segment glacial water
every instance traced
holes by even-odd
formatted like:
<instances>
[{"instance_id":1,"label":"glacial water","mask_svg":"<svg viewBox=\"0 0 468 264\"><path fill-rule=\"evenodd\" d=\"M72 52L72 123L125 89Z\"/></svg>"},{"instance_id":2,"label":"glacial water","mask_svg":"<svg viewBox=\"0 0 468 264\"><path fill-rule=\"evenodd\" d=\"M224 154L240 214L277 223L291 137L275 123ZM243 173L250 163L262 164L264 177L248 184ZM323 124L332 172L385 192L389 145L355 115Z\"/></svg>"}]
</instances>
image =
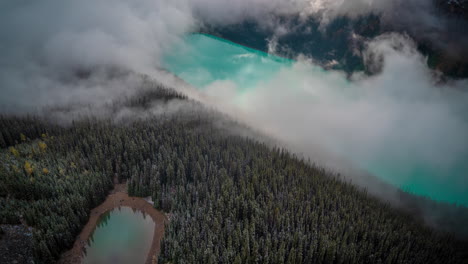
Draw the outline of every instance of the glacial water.
<instances>
[{"instance_id":1,"label":"glacial water","mask_svg":"<svg viewBox=\"0 0 468 264\"><path fill-rule=\"evenodd\" d=\"M107 212L100 216L96 228L91 236L85 249L84 257L81 263L88 264L106 264L145 263L148 254L152 243L154 232L155 224L152 218L140 211L127 207L116 208L109 212Z\"/></svg>"},{"instance_id":2,"label":"glacial water","mask_svg":"<svg viewBox=\"0 0 468 264\"><path fill-rule=\"evenodd\" d=\"M283 67L290 67L293 61L275 56L230 42L226 40L212 36L203 34L192 34L185 37L185 42L174 48L176 52L168 54L164 60L166 68L173 73L190 84L201 89L215 81L222 81L227 80L235 82L241 90L253 87L259 82L271 77Z\"/></svg>"},{"instance_id":3,"label":"glacial water","mask_svg":"<svg viewBox=\"0 0 468 264\"><path fill-rule=\"evenodd\" d=\"M201 90L205 89L215 82L222 81L229 81L236 84L236 92L240 94L255 88L258 83L270 80L281 70L293 67L294 61L275 56L222 39L213 36L202 34L192 34L186 36L184 42L177 46L164 57L164 67L190 84ZM390 163L382 152L374 161L356 159L353 153L340 153L347 159L352 161L355 165L368 171L386 182L411 193L429 197L435 200L450 202L468 206L468 198L467 185L464 181L468 168L468 159L461 159L449 168L439 169L435 166L427 166L416 161L408 160ZM313 67L312 71L327 76L327 72L318 67ZM350 84L345 80L341 80L344 86ZM302 80L292 80L297 83Z\"/></svg>"}]
</instances>

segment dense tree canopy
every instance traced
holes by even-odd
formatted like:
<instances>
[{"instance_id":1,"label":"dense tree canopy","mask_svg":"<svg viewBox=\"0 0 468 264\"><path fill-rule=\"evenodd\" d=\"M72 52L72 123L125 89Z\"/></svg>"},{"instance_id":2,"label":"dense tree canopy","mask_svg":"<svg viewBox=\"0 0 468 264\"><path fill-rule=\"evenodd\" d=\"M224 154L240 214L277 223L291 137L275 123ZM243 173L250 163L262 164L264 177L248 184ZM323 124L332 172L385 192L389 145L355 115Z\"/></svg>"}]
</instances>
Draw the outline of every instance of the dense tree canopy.
<instances>
[{"instance_id":1,"label":"dense tree canopy","mask_svg":"<svg viewBox=\"0 0 468 264\"><path fill-rule=\"evenodd\" d=\"M418 220L374 198L328 171L312 165L281 148L273 148L255 140L225 133L218 121L224 117L212 111L179 111L119 121L110 118L82 118L64 126L38 117L0 116L0 165L0 222L13 224L26 223L34 228L35 259L40 263L53 263L63 251L71 247L77 234L88 219L90 209L102 202L116 180L127 183L129 194L136 196L152 196L155 206L170 215L159 259L160 263L464 263L468 257L466 243L456 240L450 235L437 232L426 227ZM164 104L171 100L187 100L184 96L164 88L158 87L143 96L122 101L111 107L145 110L157 103ZM231 126L238 126L233 121L224 121Z\"/></svg>"}]
</instances>

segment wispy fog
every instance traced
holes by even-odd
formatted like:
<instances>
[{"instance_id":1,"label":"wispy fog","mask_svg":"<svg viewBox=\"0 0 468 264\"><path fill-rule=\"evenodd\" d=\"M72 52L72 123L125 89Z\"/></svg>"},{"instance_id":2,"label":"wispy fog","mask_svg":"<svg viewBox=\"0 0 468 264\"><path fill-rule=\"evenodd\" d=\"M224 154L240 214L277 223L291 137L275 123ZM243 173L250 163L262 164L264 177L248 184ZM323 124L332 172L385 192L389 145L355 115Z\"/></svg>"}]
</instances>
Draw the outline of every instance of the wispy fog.
<instances>
[{"instance_id":1,"label":"wispy fog","mask_svg":"<svg viewBox=\"0 0 468 264\"><path fill-rule=\"evenodd\" d=\"M149 0L133 1L118 0L114 1L100 0L68 1L43 0L39 1L1 1L0 6L0 56L0 85L2 92L0 107L1 111L29 111L37 107L60 103L61 104L80 101L86 103L95 103L105 101L126 92L127 82L107 83L108 75L121 71L134 71L139 73L152 74L156 71L162 52L178 40L179 36L195 25L191 12L183 1L153 1Z\"/></svg>"}]
</instances>

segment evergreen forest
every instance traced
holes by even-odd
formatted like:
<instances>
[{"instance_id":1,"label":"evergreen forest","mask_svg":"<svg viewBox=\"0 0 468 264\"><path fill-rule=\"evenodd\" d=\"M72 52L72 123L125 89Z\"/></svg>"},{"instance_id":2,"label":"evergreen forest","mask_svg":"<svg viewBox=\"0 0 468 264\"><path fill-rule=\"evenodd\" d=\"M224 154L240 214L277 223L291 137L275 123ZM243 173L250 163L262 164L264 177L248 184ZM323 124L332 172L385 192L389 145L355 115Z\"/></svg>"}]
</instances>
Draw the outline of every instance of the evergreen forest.
<instances>
[{"instance_id":1,"label":"evergreen forest","mask_svg":"<svg viewBox=\"0 0 468 264\"><path fill-rule=\"evenodd\" d=\"M248 129L211 109L207 109L174 90L154 84L135 96L123 99L108 106L110 114L106 117L81 116L64 123L42 116L0 115L0 224L24 224L33 227L33 243L35 263L54 263L65 250L69 249L89 217L90 210L103 202L115 182L127 182L129 195L144 197L151 196L156 208L166 213L169 218L157 263L376 263L468 263L468 243L451 234L430 228L418 218L376 198L345 180L340 175L323 168L281 147L266 143L258 138L238 135L229 128ZM174 103L189 105L167 113L115 119L111 115L123 107L136 113L146 111L157 105L166 105Z\"/></svg>"}]
</instances>

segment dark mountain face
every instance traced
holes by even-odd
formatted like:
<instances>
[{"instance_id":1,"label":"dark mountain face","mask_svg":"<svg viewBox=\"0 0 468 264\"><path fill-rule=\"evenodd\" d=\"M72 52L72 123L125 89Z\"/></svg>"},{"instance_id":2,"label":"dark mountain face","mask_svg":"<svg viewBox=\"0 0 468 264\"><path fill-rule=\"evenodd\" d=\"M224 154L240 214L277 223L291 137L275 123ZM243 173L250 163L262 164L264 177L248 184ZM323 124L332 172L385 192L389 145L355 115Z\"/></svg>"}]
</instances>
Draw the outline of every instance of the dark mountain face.
<instances>
[{"instance_id":1,"label":"dark mountain face","mask_svg":"<svg viewBox=\"0 0 468 264\"><path fill-rule=\"evenodd\" d=\"M457 78L468 78L468 26L467 0L436 0L430 11L431 18L426 19L434 21L418 21L422 16L411 17L412 10L419 6L408 4L408 8L400 16L400 12L405 7L400 7L399 12L380 14L371 14L352 19L347 17L337 17L325 26L321 25L320 20L312 16L305 19L299 16L277 16L273 18L275 26L265 26L263 21L251 20L229 25L209 25L203 28L203 32L210 33L253 48L267 52L273 45L277 54L284 57L293 58L301 54L312 58L324 68L342 70L350 74L357 71L363 71L369 74L375 73L372 69L365 68L363 54L367 41L379 35L394 32L407 35L414 39L420 52L427 57L428 66L443 73L447 76ZM432 27L429 23L440 23L440 26ZM286 29L278 35L278 28ZM410 24L417 24L414 26L407 26Z\"/></svg>"},{"instance_id":2,"label":"dark mountain face","mask_svg":"<svg viewBox=\"0 0 468 264\"><path fill-rule=\"evenodd\" d=\"M330 24L324 32L320 27L320 22L312 17L303 22L299 17L281 17L280 20L281 25L288 28L288 33L284 34L279 37L275 37L275 29L262 27L255 21L247 21L239 24L221 27L214 27L207 29L208 33L214 34L240 44L267 52L269 51L269 45L274 43L278 55L290 58L296 57L300 54L312 57L317 62L326 68L344 70L349 73L364 70L364 66L361 53L364 47L363 42L364 38L360 37L356 37L356 33L362 35L369 37L374 37L381 31L379 19L374 16L370 16L353 21L347 18L340 18L335 20Z\"/></svg>"},{"instance_id":3,"label":"dark mountain face","mask_svg":"<svg viewBox=\"0 0 468 264\"><path fill-rule=\"evenodd\" d=\"M467 20L468 16L468 0L437 0L436 3L437 7L444 11L444 12L461 17Z\"/></svg>"}]
</instances>

